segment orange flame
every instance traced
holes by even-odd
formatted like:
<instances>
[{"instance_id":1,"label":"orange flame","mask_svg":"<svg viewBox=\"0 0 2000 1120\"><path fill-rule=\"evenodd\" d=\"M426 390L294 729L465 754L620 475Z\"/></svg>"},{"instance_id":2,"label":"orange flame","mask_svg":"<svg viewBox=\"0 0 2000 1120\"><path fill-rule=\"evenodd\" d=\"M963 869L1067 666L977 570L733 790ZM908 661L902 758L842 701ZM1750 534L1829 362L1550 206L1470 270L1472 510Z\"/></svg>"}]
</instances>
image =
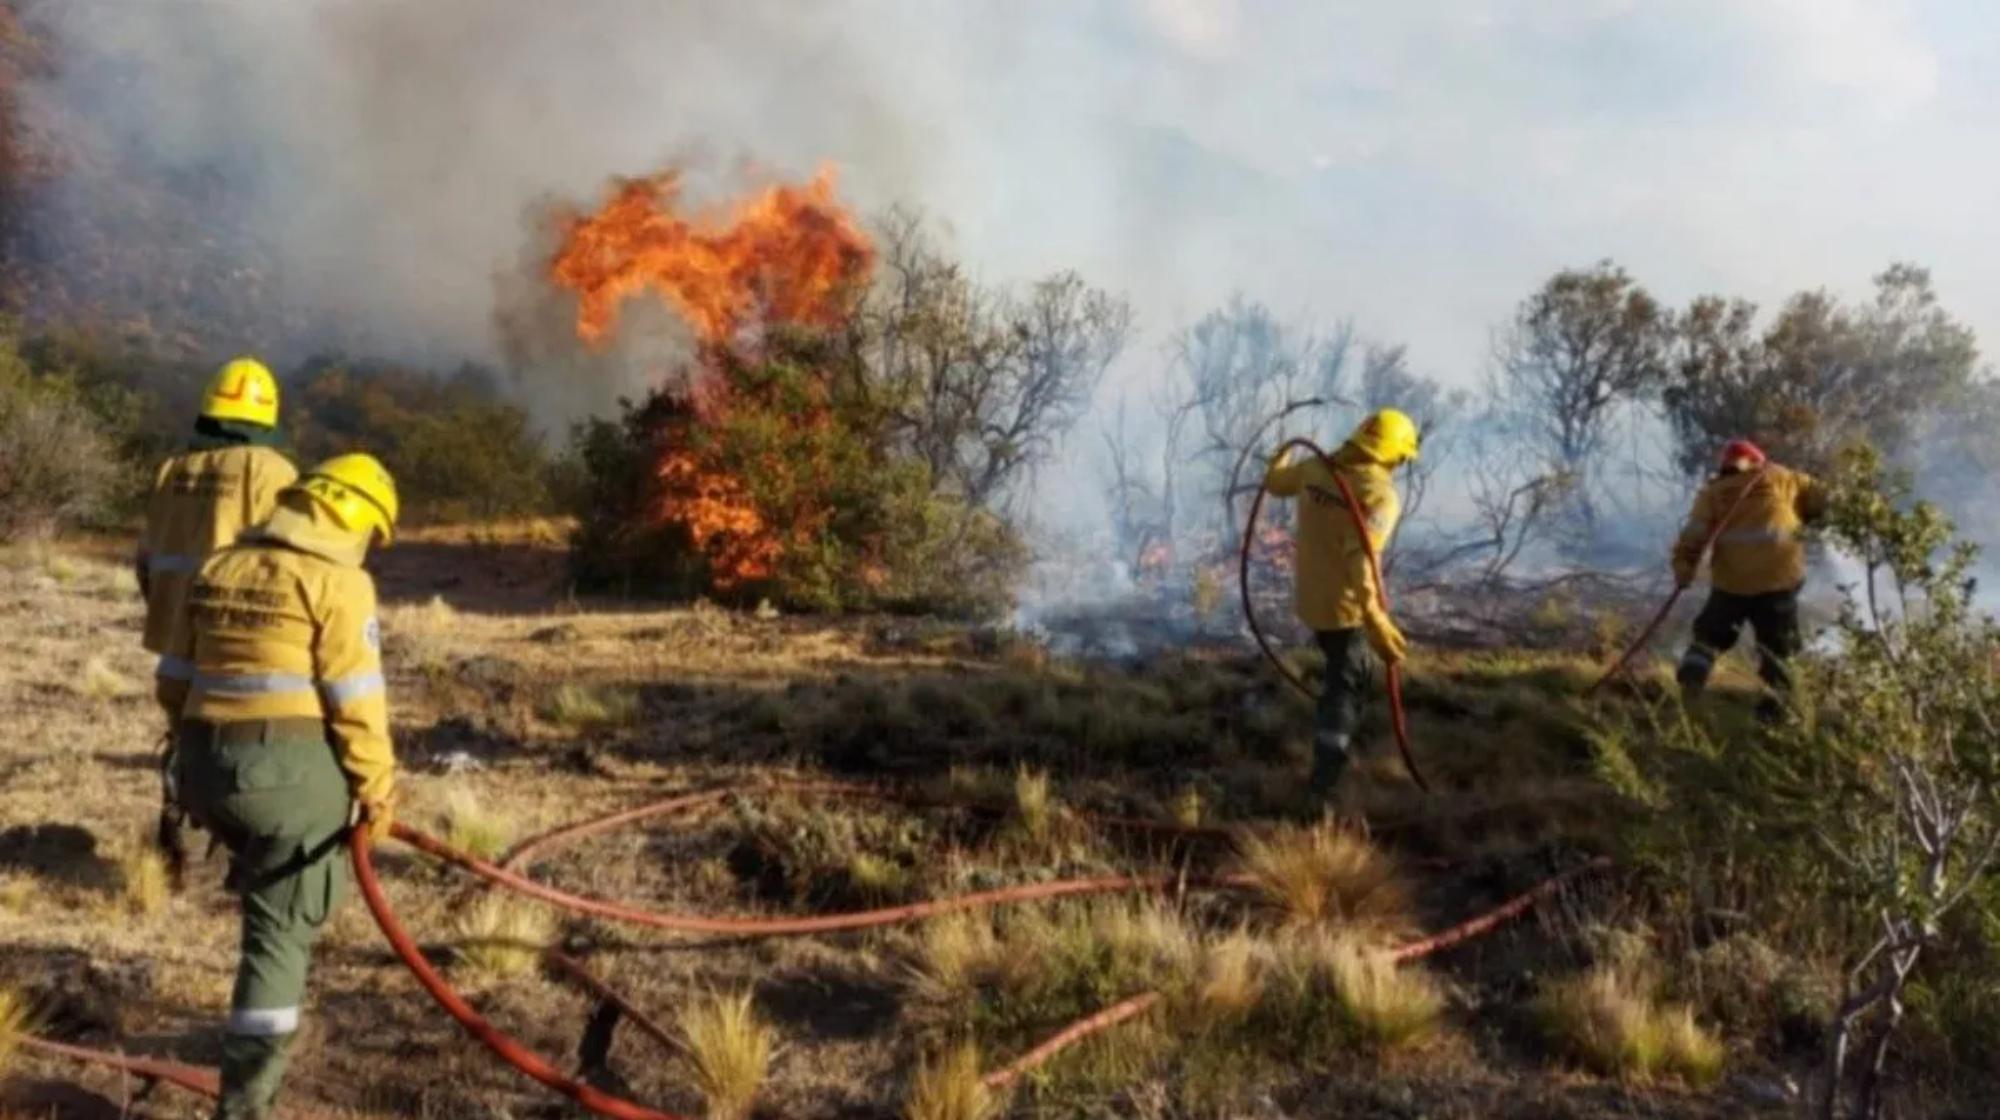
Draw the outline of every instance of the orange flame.
<instances>
[{"instance_id":1,"label":"orange flame","mask_svg":"<svg viewBox=\"0 0 2000 1120\"><path fill-rule=\"evenodd\" d=\"M725 592L773 578L789 550L823 528L828 513L809 488L775 487L795 495L780 509L764 509L746 479L728 470L723 449L689 434L716 427L757 402L742 395L728 371L744 365L737 348L755 340L757 329L777 324L832 328L844 321L874 266L873 245L834 196L835 172L826 166L804 185L773 185L727 208L691 216L679 212L681 180L676 171L616 182L598 212L564 220L560 247L547 266L551 282L579 296L575 330L584 344L600 348L615 334L624 301L650 289L686 320L700 341L703 366L691 380L679 414L663 423L664 451L655 466L655 518L662 525L679 526L706 561L714 589ZM828 420L823 408L784 412L802 447ZM779 477L816 474L813 463L761 461L755 469Z\"/></svg>"},{"instance_id":2,"label":"orange flame","mask_svg":"<svg viewBox=\"0 0 2000 1120\"><path fill-rule=\"evenodd\" d=\"M599 212L564 221L562 245L549 266L552 281L579 294L576 333L587 343L600 346L615 330L623 301L651 287L683 316L705 345L727 344L755 322L778 322L820 326L834 326L845 311L845 299L871 271L875 252L869 239L834 197L836 172L828 165L802 186L776 184L728 209L726 216L698 215L692 219L676 212L681 188L678 171L619 182Z\"/></svg>"}]
</instances>

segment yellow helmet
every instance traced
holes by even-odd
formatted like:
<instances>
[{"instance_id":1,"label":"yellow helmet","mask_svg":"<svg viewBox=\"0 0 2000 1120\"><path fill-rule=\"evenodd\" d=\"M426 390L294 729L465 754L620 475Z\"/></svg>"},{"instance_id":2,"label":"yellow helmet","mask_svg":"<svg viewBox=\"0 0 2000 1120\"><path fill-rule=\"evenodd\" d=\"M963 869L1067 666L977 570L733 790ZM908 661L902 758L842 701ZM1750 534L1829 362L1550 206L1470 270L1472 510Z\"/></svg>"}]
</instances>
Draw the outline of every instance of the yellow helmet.
<instances>
[{"instance_id":1,"label":"yellow helmet","mask_svg":"<svg viewBox=\"0 0 2000 1120\"><path fill-rule=\"evenodd\" d=\"M1419 434L1416 426L1408 415L1397 409L1385 408L1373 413L1357 427L1347 442L1378 463L1392 467L1419 458Z\"/></svg>"},{"instance_id":2,"label":"yellow helmet","mask_svg":"<svg viewBox=\"0 0 2000 1120\"><path fill-rule=\"evenodd\" d=\"M270 370L255 358L239 357L222 366L208 383L201 407L201 416L218 420L235 420L275 428L278 418L279 394L277 382Z\"/></svg>"},{"instance_id":3,"label":"yellow helmet","mask_svg":"<svg viewBox=\"0 0 2000 1120\"><path fill-rule=\"evenodd\" d=\"M393 478L377 459L365 453L349 453L324 461L303 476L296 485L331 513L342 527L354 532L373 533L385 546L391 542L399 511L399 501Z\"/></svg>"}]
</instances>

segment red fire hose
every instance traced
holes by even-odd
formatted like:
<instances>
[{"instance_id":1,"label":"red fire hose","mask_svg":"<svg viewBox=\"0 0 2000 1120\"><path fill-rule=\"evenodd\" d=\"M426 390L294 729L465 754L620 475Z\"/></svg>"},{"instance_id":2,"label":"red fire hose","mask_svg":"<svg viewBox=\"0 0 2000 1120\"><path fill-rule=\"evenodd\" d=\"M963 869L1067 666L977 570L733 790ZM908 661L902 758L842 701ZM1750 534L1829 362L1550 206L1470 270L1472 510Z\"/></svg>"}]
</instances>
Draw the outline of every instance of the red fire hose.
<instances>
[{"instance_id":1,"label":"red fire hose","mask_svg":"<svg viewBox=\"0 0 2000 1120\"><path fill-rule=\"evenodd\" d=\"M675 1114L661 1112L601 1091L563 1075L556 1067L487 1020L453 989L423 955L390 906L372 862L372 844L365 828L356 828L351 839L352 857L359 886L370 912L397 955L437 1003L462 1026L501 1059L547 1087L599 1115L619 1120L686 1120Z\"/></svg>"},{"instance_id":2,"label":"red fire hose","mask_svg":"<svg viewBox=\"0 0 2000 1120\"><path fill-rule=\"evenodd\" d=\"M1258 622L1250 590L1250 559L1258 517L1269 488L1261 483L1251 503L1242 540L1239 561L1239 584L1245 618L1261 651L1289 684L1310 700L1315 694L1295 672L1276 654ZM1386 614L1390 607L1377 553L1368 529L1366 513L1333 459L1315 443L1303 438L1292 438L1278 448L1279 455L1297 446L1317 456L1339 489L1362 546L1375 584L1379 608ZM1387 689L1392 726L1400 755L1416 786L1427 793L1431 788L1414 759L1402 697L1400 665L1389 664L1386 671Z\"/></svg>"},{"instance_id":3,"label":"red fire hose","mask_svg":"<svg viewBox=\"0 0 2000 1120\"><path fill-rule=\"evenodd\" d=\"M1611 859L1601 856L1548 879L1486 913L1428 937L1408 942L1389 951L1390 961L1401 964L1428 956L1485 934L1519 916L1578 876L1611 867ZM1163 994L1156 991L1133 996L1067 1025L1011 1063L986 1075L983 1081L989 1088L1003 1089L1067 1049L1100 1032L1144 1014L1163 999Z\"/></svg>"},{"instance_id":4,"label":"red fire hose","mask_svg":"<svg viewBox=\"0 0 2000 1120\"><path fill-rule=\"evenodd\" d=\"M1116 877L1027 885L873 911L788 919L701 918L658 914L549 889L519 874L478 859L407 827L397 826L393 834L430 853L467 868L500 885L575 910L661 928L754 935L778 935L864 928L998 903L1116 890L1184 888L1193 885L1237 887L1244 881L1233 878ZM371 843L364 830L354 831L351 854L363 899L397 956L443 1009L503 1061L594 1113L618 1120L678 1120L682 1118L603 1092L562 1074L553 1064L492 1024L457 993L422 953L391 908L373 864ZM42 1053L115 1068L212 1097L219 1093L215 1071L23 1037L22 1045ZM702 790L550 831L521 844L504 862L515 863L552 844L680 808L710 803L728 792ZM1158 998L1141 995L1071 1026L987 1079L1002 1086L1085 1036L1145 1012ZM1522 912L1575 875L1609 862L1601 859L1549 881L1480 918L1395 951L1398 961L1426 954L1481 934ZM607 989L573 962L552 953L551 960L603 996ZM865 789L820 783L790 783L795 787L859 794ZM641 1025L664 1039L666 1033L648 1019ZM629 1012L636 1010L620 997L614 1001Z\"/></svg>"},{"instance_id":5,"label":"red fire hose","mask_svg":"<svg viewBox=\"0 0 2000 1120\"><path fill-rule=\"evenodd\" d=\"M1165 891L1184 887L1233 889L1246 886L1249 880L1235 877L1109 876L1025 884L885 908L815 916L774 918L720 917L660 912L560 890L472 855L404 824L393 825L394 837L516 893L578 913L671 932L721 934L749 937L787 936L848 931L898 924L949 913L999 904L1128 891Z\"/></svg>"},{"instance_id":6,"label":"red fire hose","mask_svg":"<svg viewBox=\"0 0 2000 1120\"><path fill-rule=\"evenodd\" d=\"M1625 669L1631 659L1648 644L1687 588L1686 584L1677 583L1673 590L1637 637L1612 664L1585 692L1586 697L1594 696L1603 686ZM1726 511L1712 526L1703 542L1697 561L1711 550L1730 521L1739 510L1743 503L1764 477L1766 467L1760 465Z\"/></svg>"}]
</instances>

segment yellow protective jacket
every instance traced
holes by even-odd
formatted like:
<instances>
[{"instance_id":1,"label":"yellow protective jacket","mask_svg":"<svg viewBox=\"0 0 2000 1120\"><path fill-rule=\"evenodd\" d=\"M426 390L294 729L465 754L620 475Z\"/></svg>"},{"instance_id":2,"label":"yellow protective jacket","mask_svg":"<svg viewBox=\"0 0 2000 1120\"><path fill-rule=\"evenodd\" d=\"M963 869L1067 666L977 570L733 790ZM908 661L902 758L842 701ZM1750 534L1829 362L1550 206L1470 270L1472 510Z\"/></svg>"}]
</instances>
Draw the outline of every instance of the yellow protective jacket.
<instances>
[{"instance_id":1,"label":"yellow protective jacket","mask_svg":"<svg viewBox=\"0 0 2000 1120\"><path fill-rule=\"evenodd\" d=\"M1710 562L1710 579L1715 590L1738 595L1754 595L1798 588L1805 580L1806 568L1801 529L1823 515L1827 499L1825 487L1810 476L1772 463L1761 472L1738 472L1717 476L1703 487L1676 542L1672 558L1676 579L1683 584L1691 583L1699 567L1704 546L1720 518L1728 517L1715 539Z\"/></svg>"},{"instance_id":2,"label":"yellow protective jacket","mask_svg":"<svg viewBox=\"0 0 2000 1120\"><path fill-rule=\"evenodd\" d=\"M379 804L393 794L395 763L390 737L374 583L361 566L368 539L338 527L309 500L287 501L263 524L246 531L237 543L215 554L203 565L190 592L188 621L195 670L181 710L183 717L216 723L294 719L321 720L358 800Z\"/></svg>"},{"instance_id":3,"label":"yellow protective jacket","mask_svg":"<svg viewBox=\"0 0 2000 1120\"><path fill-rule=\"evenodd\" d=\"M278 493L297 479L297 469L280 453L268 447L246 444L188 451L167 460L160 466L149 498L145 530L136 557L139 581L147 603L143 648L161 656L160 677L185 681L188 654L184 636L177 636L194 574L209 555L234 541L244 528L261 522L273 512Z\"/></svg>"},{"instance_id":4,"label":"yellow protective jacket","mask_svg":"<svg viewBox=\"0 0 2000 1120\"><path fill-rule=\"evenodd\" d=\"M1382 615L1375 580L1343 495L1324 464L1316 455L1295 462L1274 461L1265 482L1271 495L1288 498L1304 495L1297 517L1296 613L1303 623L1316 631L1366 627L1370 618ZM1349 447L1343 447L1333 458L1362 508L1377 555L1387 547L1402 509L1388 469Z\"/></svg>"}]
</instances>

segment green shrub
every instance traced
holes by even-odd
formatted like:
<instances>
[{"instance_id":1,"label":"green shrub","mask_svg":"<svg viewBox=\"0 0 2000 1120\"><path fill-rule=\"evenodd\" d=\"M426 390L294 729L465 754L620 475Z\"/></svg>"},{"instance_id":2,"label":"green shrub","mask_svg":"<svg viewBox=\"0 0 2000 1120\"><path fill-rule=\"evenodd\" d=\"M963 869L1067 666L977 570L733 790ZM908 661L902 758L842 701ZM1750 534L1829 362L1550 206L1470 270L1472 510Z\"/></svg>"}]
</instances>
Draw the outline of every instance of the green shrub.
<instances>
[{"instance_id":1,"label":"green shrub","mask_svg":"<svg viewBox=\"0 0 2000 1120\"><path fill-rule=\"evenodd\" d=\"M377 455L398 479L406 518L414 522L489 519L540 513L550 509L551 462L525 411L503 397L499 384L484 369L468 365L447 376L390 364L325 358L311 360L290 380L286 422L294 432L300 460L306 464L359 447Z\"/></svg>"},{"instance_id":2,"label":"green shrub","mask_svg":"<svg viewBox=\"0 0 2000 1120\"><path fill-rule=\"evenodd\" d=\"M1007 605L1027 554L1017 533L1003 520L938 489L925 466L894 448L886 421L862 397L848 397L831 365L840 358L807 339L780 356L753 364L724 361L712 375L723 387L704 390L703 401L658 390L639 403L627 402L620 421L593 420L578 427L572 436L568 497L579 524L572 542L573 572L582 585L686 598L709 596L747 605L767 598L788 609L925 611L960 616L992 616ZM706 403L715 394L728 398L725 406Z\"/></svg>"},{"instance_id":3,"label":"green shrub","mask_svg":"<svg viewBox=\"0 0 2000 1120\"><path fill-rule=\"evenodd\" d=\"M48 376L30 366L11 327L0 328L0 540L45 536L88 519L102 511L119 479L114 449L97 420L81 402L75 385L64 378Z\"/></svg>"}]
</instances>

